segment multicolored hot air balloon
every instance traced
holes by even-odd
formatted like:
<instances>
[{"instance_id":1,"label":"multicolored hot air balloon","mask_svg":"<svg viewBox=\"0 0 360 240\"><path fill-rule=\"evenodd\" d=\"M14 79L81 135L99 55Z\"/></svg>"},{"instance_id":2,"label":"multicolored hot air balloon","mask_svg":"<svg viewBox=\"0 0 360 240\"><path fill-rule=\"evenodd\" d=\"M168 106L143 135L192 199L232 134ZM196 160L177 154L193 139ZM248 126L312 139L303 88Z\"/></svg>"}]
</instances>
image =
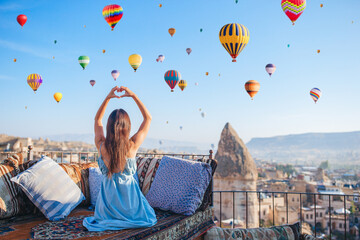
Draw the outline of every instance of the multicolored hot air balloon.
<instances>
[{"instance_id":1,"label":"multicolored hot air balloon","mask_svg":"<svg viewBox=\"0 0 360 240\"><path fill-rule=\"evenodd\" d=\"M119 76L119 74L120 74L118 70L113 70L111 73L111 74L114 79L115 82L116 80Z\"/></svg>"},{"instance_id":2,"label":"multicolored hot air balloon","mask_svg":"<svg viewBox=\"0 0 360 240\"><path fill-rule=\"evenodd\" d=\"M94 80L90 80L90 83L92 87L95 85L96 81Z\"/></svg>"},{"instance_id":3,"label":"multicolored hot air balloon","mask_svg":"<svg viewBox=\"0 0 360 240\"><path fill-rule=\"evenodd\" d=\"M313 100L314 100L315 104L316 104L318 100L321 96L322 94L321 90L317 88L313 88L312 90L311 88L310 95Z\"/></svg>"},{"instance_id":4,"label":"multicolored hot air balloon","mask_svg":"<svg viewBox=\"0 0 360 240\"><path fill-rule=\"evenodd\" d=\"M78 59L79 64L82 66L83 70L85 70L86 66L89 64L90 60L91 59L87 56L80 56Z\"/></svg>"},{"instance_id":5,"label":"multicolored hot air balloon","mask_svg":"<svg viewBox=\"0 0 360 240\"><path fill-rule=\"evenodd\" d=\"M165 56L163 55L159 55L157 61L163 62L165 58Z\"/></svg>"},{"instance_id":6,"label":"multicolored hot air balloon","mask_svg":"<svg viewBox=\"0 0 360 240\"><path fill-rule=\"evenodd\" d=\"M245 89L250 96L253 101L253 98L258 92L260 88L260 86L259 82L258 82L254 80L250 80L245 83Z\"/></svg>"},{"instance_id":7,"label":"multicolored hot air balloon","mask_svg":"<svg viewBox=\"0 0 360 240\"><path fill-rule=\"evenodd\" d=\"M178 85L182 92L185 88L186 88L187 84L186 80L180 80L178 84Z\"/></svg>"},{"instance_id":8,"label":"multicolored hot air balloon","mask_svg":"<svg viewBox=\"0 0 360 240\"><path fill-rule=\"evenodd\" d=\"M123 8L120 6L116 4L112 4L104 7L102 12L103 16L107 22L110 26L112 31L117 23L119 22L123 15Z\"/></svg>"},{"instance_id":9,"label":"multicolored hot air balloon","mask_svg":"<svg viewBox=\"0 0 360 240\"><path fill-rule=\"evenodd\" d=\"M58 104L62 98L62 93L57 92L57 93L54 94L54 98L57 102Z\"/></svg>"},{"instance_id":10,"label":"multicolored hot air balloon","mask_svg":"<svg viewBox=\"0 0 360 240\"><path fill-rule=\"evenodd\" d=\"M232 62L236 62L236 58L240 52L244 49L247 44L249 40L249 30L244 26L240 24L236 23L230 23L232 24L227 24L222 27L219 33L219 38L222 45L230 55L233 59Z\"/></svg>"},{"instance_id":11,"label":"multicolored hot air balloon","mask_svg":"<svg viewBox=\"0 0 360 240\"><path fill-rule=\"evenodd\" d=\"M169 86L171 88L171 92L174 92L174 90L173 90L177 84L180 79L181 79L181 75L178 71L174 70L169 70L165 73L164 78L166 82Z\"/></svg>"},{"instance_id":12,"label":"multicolored hot air balloon","mask_svg":"<svg viewBox=\"0 0 360 240\"><path fill-rule=\"evenodd\" d=\"M175 34L176 30L175 28L174 28L169 28L168 31L171 36L172 38L174 34Z\"/></svg>"},{"instance_id":13,"label":"multicolored hot air balloon","mask_svg":"<svg viewBox=\"0 0 360 240\"><path fill-rule=\"evenodd\" d=\"M29 86L33 89L33 90L35 94L38 88L39 88L43 81L42 78L39 74L30 74L27 78L27 82Z\"/></svg>"},{"instance_id":14,"label":"multicolored hot air balloon","mask_svg":"<svg viewBox=\"0 0 360 240\"><path fill-rule=\"evenodd\" d=\"M276 70L276 66L275 65L270 63L271 64L267 64L265 68L267 73L271 76L275 71Z\"/></svg>"},{"instance_id":15,"label":"multicolored hot air balloon","mask_svg":"<svg viewBox=\"0 0 360 240\"><path fill-rule=\"evenodd\" d=\"M23 14L21 14L17 16L17 22L23 27L27 20L27 16Z\"/></svg>"},{"instance_id":16,"label":"multicolored hot air balloon","mask_svg":"<svg viewBox=\"0 0 360 240\"><path fill-rule=\"evenodd\" d=\"M187 48L186 51L188 54L189 56L192 51L192 49L191 48Z\"/></svg>"},{"instance_id":17,"label":"multicolored hot air balloon","mask_svg":"<svg viewBox=\"0 0 360 240\"><path fill-rule=\"evenodd\" d=\"M282 0L281 2L281 6L283 10L288 17L292 22L294 26L296 20L298 19L305 9L306 7L306 0Z\"/></svg>"},{"instance_id":18,"label":"multicolored hot air balloon","mask_svg":"<svg viewBox=\"0 0 360 240\"><path fill-rule=\"evenodd\" d=\"M128 59L129 63L134 70L136 73L136 71L141 64L142 62L142 57L138 54L133 54L131 55L130 55Z\"/></svg>"}]
</instances>

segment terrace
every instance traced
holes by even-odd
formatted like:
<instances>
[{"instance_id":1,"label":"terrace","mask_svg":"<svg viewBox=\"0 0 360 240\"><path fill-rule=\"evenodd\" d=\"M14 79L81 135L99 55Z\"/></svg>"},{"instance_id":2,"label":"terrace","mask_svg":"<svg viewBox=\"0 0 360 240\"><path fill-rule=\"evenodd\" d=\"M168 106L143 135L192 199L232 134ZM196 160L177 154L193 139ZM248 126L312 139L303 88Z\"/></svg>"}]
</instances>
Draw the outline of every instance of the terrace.
<instances>
[{"instance_id":1,"label":"terrace","mask_svg":"<svg viewBox=\"0 0 360 240\"><path fill-rule=\"evenodd\" d=\"M341 236L341 239L350 239L351 234L350 228L359 220L357 212L348 210L353 202L358 202L359 195L349 195L338 192L315 193L297 192L271 191L244 191L212 190L211 206L213 210L213 219L216 225L223 228L240 228L269 227L300 222L301 228L305 224L315 237L321 237L328 236L331 240L334 235ZM98 152L76 152L54 151L35 151L29 146L28 151L22 155L26 156L24 161L38 158L42 155L48 156L60 163L82 164L87 163L94 162L98 156ZM200 154L196 155L192 154L173 154L145 153L138 153L137 156L148 157L160 157L167 155L180 157L184 159L213 158L213 151L209 150L209 155ZM5 158L10 156L14 152L0 152L0 161ZM252 216L248 213L255 211L259 216ZM230 217L223 212L232 212ZM239 211L245 214L239 214ZM226 203L223 199L227 199Z\"/></svg>"}]
</instances>

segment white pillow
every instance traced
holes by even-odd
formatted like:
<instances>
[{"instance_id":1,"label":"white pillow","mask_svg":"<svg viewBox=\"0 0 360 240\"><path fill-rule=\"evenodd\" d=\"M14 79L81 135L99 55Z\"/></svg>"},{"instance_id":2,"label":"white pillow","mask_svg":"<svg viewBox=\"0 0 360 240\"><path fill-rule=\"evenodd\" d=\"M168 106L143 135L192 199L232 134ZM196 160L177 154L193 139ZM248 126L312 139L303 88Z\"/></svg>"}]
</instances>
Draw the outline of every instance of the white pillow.
<instances>
[{"instance_id":1,"label":"white pillow","mask_svg":"<svg viewBox=\"0 0 360 240\"><path fill-rule=\"evenodd\" d=\"M90 167L89 170L89 179L90 197L90 201L93 206L95 206L100 189L102 181L104 177L98 167Z\"/></svg>"},{"instance_id":2,"label":"white pillow","mask_svg":"<svg viewBox=\"0 0 360 240\"><path fill-rule=\"evenodd\" d=\"M55 221L61 220L67 217L73 209L85 199L84 195L79 188L62 168L54 161L50 157L42 156L40 160L34 165L28 169L14 177L10 180L18 184L28 197L39 209L45 216L48 220Z\"/></svg>"}]
</instances>

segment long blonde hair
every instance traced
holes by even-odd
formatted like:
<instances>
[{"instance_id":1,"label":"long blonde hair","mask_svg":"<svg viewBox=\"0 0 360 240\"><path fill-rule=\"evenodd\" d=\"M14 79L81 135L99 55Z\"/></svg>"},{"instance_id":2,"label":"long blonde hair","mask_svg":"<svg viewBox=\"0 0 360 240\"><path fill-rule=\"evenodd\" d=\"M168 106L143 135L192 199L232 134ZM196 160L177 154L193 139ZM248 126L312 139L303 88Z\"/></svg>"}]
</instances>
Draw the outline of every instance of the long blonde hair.
<instances>
[{"instance_id":1,"label":"long blonde hair","mask_svg":"<svg viewBox=\"0 0 360 240\"><path fill-rule=\"evenodd\" d=\"M121 109L118 109L113 111L110 115L108 119L106 130L105 147L110 157L109 162L109 166L108 177L111 177L114 172L115 174L115 169L119 169L123 172L126 163L126 159L130 148L130 142L129 137L131 128L131 124L129 116L125 110Z\"/></svg>"}]
</instances>

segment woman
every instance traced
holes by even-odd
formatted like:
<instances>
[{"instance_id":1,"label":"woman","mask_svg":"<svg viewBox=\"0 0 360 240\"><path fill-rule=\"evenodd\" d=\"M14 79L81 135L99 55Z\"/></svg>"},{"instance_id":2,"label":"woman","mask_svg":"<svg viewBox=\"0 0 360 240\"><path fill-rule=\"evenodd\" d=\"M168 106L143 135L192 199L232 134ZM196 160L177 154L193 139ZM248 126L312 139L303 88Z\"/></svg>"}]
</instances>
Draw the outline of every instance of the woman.
<instances>
[{"instance_id":1,"label":"woman","mask_svg":"<svg viewBox=\"0 0 360 240\"><path fill-rule=\"evenodd\" d=\"M137 167L135 157L138 149L144 140L150 128L151 116L149 112L144 105L134 93L125 87L114 87L108 95L100 107L95 117L95 144L99 152L98 165L104 177L97 200L95 209L95 213L93 217L86 217L83 221L83 225L90 231L118 230L132 228L151 227L157 222L155 213L140 190L138 183L134 177ZM109 116L106 128L106 137L104 137L102 119L110 99L128 97L133 98L140 110L144 119L139 129L135 135L129 138L131 127L130 119L127 113L122 109L114 110ZM125 94L120 96L115 95L115 92L122 92L125 91Z\"/></svg>"}]
</instances>

